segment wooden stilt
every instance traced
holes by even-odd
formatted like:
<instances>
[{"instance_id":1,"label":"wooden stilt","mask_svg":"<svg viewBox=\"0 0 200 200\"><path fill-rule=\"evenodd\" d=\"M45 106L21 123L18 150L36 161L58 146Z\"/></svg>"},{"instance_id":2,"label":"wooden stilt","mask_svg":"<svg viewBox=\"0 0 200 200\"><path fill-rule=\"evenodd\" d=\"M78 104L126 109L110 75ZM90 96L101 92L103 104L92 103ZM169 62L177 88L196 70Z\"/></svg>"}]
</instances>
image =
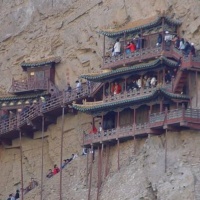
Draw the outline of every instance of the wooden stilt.
<instances>
[{"instance_id":1,"label":"wooden stilt","mask_svg":"<svg viewBox=\"0 0 200 200\"><path fill-rule=\"evenodd\" d=\"M165 137L165 174L167 170L167 130L166 128Z\"/></svg>"},{"instance_id":2,"label":"wooden stilt","mask_svg":"<svg viewBox=\"0 0 200 200\"><path fill-rule=\"evenodd\" d=\"M60 167L62 167L63 153L63 139L64 135L63 137L64 133L64 114L65 108L63 103L62 110L62 117L61 132L61 142L60 149L61 147L60 152ZM60 171L60 200L62 200L62 168Z\"/></svg>"},{"instance_id":3,"label":"wooden stilt","mask_svg":"<svg viewBox=\"0 0 200 200\"><path fill-rule=\"evenodd\" d=\"M88 153L87 151L87 157L86 170L86 186L88 189L88 181L89 171L88 167L89 169L89 156L90 148Z\"/></svg>"},{"instance_id":4,"label":"wooden stilt","mask_svg":"<svg viewBox=\"0 0 200 200\"><path fill-rule=\"evenodd\" d=\"M24 188L23 173L23 166L22 153L23 153L22 148L22 135L21 130L19 130L19 134L20 144L20 154L21 168L21 192L22 190L21 195L21 199L24 200Z\"/></svg>"},{"instance_id":5,"label":"wooden stilt","mask_svg":"<svg viewBox=\"0 0 200 200\"><path fill-rule=\"evenodd\" d=\"M118 162L118 164L117 162L118 166L118 172L120 169L120 148L119 143L120 143L118 138L117 143L117 148L118 152L117 150L118 154L118 160L117 158Z\"/></svg>"},{"instance_id":6,"label":"wooden stilt","mask_svg":"<svg viewBox=\"0 0 200 200\"><path fill-rule=\"evenodd\" d=\"M99 146L98 147L98 167L97 165L98 170L97 185L97 200L99 200L99 196L100 184L100 171L101 165L100 167L101 163L101 150Z\"/></svg>"},{"instance_id":7,"label":"wooden stilt","mask_svg":"<svg viewBox=\"0 0 200 200\"><path fill-rule=\"evenodd\" d=\"M107 177L109 170L109 157L110 151L110 147L108 144L106 147L106 159L105 172L105 179Z\"/></svg>"},{"instance_id":8,"label":"wooden stilt","mask_svg":"<svg viewBox=\"0 0 200 200\"><path fill-rule=\"evenodd\" d=\"M101 153L101 160L100 167L101 165L100 172L100 187L102 183L102 179L103 175L102 173L103 161L103 155L104 145L102 142Z\"/></svg>"},{"instance_id":9,"label":"wooden stilt","mask_svg":"<svg viewBox=\"0 0 200 200\"><path fill-rule=\"evenodd\" d=\"M44 115L42 115L42 153L41 168L41 191L40 200L43 200L43 166L44 160L43 162L44 158Z\"/></svg>"},{"instance_id":10,"label":"wooden stilt","mask_svg":"<svg viewBox=\"0 0 200 200\"><path fill-rule=\"evenodd\" d=\"M93 144L91 147L91 153L90 151L91 156L89 157L91 157L90 170L90 176L89 185L88 196L88 200L91 200L91 192L92 178L92 172L93 168L92 170L93 166L93 152L94 154L93 149Z\"/></svg>"}]
</instances>

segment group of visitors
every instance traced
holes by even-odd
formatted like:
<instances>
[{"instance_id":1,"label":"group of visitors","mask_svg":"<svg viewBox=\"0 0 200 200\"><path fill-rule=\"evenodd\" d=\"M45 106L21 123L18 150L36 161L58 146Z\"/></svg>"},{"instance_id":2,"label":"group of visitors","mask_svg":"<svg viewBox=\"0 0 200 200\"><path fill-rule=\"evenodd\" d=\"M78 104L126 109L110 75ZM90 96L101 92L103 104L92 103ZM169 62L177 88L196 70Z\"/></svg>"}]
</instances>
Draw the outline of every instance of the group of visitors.
<instances>
[{"instance_id":1,"label":"group of visitors","mask_svg":"<svg viewBox=\"0 0 200 200\"><path fill-rule=\"evenodd\" d=\"M183 38L181 38L177 35L176 34L174 35L170 33L168 32L170 31L165 31L164 39L165 43L165 49L168 50L169 50L170 47L173 42L174 47L182 51L182 53L184 56L188 56L190 53L192 56L196 56L196 50L194 46L194 43L190 43L186 40ZM163 38L161 33L159 33L158 36L156 46L161 46L162 42L163 42Z\"/></svg>"},{"instance_id":2,"label":"group of visitors","mask_svg":"<svg viewBox=\"0 0 200 200\"><path fill-rule=\"evenodd\" d=\"M134 51L140 49L144 47L144 41L141 35L142 34L138 34L136 38L134 38L130 41L128 41L126 47L125 45L124 50L126 53L127 54L133 53ZM115 43L112 49L112 56L117 56L121 54L122 53L121 42L120 44L120 39L118 38Z\"/></svg>"},{"instance_id":3,"label":"group of visitors","mask_svg":"<svg viewBox=\"0 0 200 200\"><path fill-rule=\"evenodd\" d=\"M52 177L58 173L60 172L60 168L55 164L53 170L51 169L49 169L48 174L46 176L47 178L51 178ZM77 157L77 155L76 154L72 154L70 158L68 159L64 159L62 165L61 164L61 169L65 168L67 165L69 163Z\"/></svg>"},{"instance_id":4,"label":"group of visitors","mask_svg":"<svg viewBox=\"0 0 200 200\"><path fill-rule=\"evenodd\" d=\"M127 87L126 90L129 91L138 90L143 87L144 88L156 87L157 83L157 79L156 76L152 75L154 76L149 76L145 75L143 78L141 77L138 79L134 79L129 83L127 83Z\"/></svg>"},{"instance_id":5,"label":"group of visitors","mask_svg":"<svg viewBox=\"0 0 200 200\"><path fill-rule=\"evenodd\" d=\"M18 190L17 189L15 194L10 194L7 200L19 200L20 196L20 191Z\"/></svg>"}]
</instances>

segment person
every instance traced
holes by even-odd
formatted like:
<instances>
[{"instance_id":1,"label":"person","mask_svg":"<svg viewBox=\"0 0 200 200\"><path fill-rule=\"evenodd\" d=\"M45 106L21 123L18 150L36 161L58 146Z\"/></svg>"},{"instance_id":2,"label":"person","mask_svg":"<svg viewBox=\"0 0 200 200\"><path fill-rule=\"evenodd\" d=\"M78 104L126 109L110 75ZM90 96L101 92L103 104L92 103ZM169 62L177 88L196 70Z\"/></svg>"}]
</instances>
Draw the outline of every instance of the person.
<instances>
[{"instance_id":1,"label":"person","mask_svg":"<svg viewBox=\"0 0 200 200\"><path fill-rule=\"evenodd\" d=\"M52 169L49 169L49 171L47 175L46 176L47 178L51 178L54 174L53 175Z\"/></svg>"},{"instance_id":2,"label":"person","mask_svg":"<svg viewBox=\"0 0 200 200\"><path fill-rule=\"evenodd\" d=\"M100 121L99 123L99 130L98 130L100 134L102 131L102 125Z\"/></svg>"},{"instance_id":3,"label":"person","mask_svg":"<svg viewBox=\"0 0 200 200\"><path fill-rule=\"evenodd\" d=\"M13 194L11 194L11 199L9 200L15 200L15 195Z\"/></svg>"},{"instance_id":4,"label":"person","mask_svg":"<svg viewBox=\"0 0 200 200\"><path fill-rule=\"evenodd\" d=\"M53 175L55 175L60 172L60 170L57 166L55 163L53 171Z\"/></svg>"},{"instance_id":5,"label":"person","mask_svg":"<svg viewBox=\"0 0 200 200\"><path fill-rule=\"evenodd\" d=\"M130 85L130 89L134 90L138 90L139 88L136 82L136 80L132 80L132 83Z\"/></svg>"},{"instance_id":6,"label":"person","mask_svg":"<svg viewBox=\"0 0 200 200\"><path fill-rule=\"evenodd\" d=\"M116 82L114 83L113 94L115 95L120 93L121 91L121 86Z\"/></svg>"},{"instance_id":7,"label":"person","mask_svg":"<svg viewBox=\"0 0 200 200\"><path fill-rule=\"evenodd\" d=\"M179 48L182 52L183 53L184 53L185 45L185 43L184 38L181 38Z\"/></svg>"},{"instance_id":8,"label":"person","mask_svg":"<svg viewBox=\"0 0 200 200\"><path fill-rule=\"evenodd\" d=\"M174 47L178 49L180 45L180 40L179 36L175 35L172 41L174 42Z\"/></svg>"},{"instance_id":9,"label":"person","mask_svg":"<svg viewBox=\"0 0 200 200\"><path fill-rule=\"evenodd\" d=\"M63 169L70 161L69 160L71 159L65 159L61 167Z\"/></svg>"},{"instance_id":10,"label":"person","mask_svg":"<svg viewBox=\"0 0 200 200\"><path fill-rule=\"evenodd\" d=\"M6 200L11 200L12 194L10 194L8 199Z\"/></svg>"},{"instance_id":11,"label":"person","mask_svg":"<svg viewBox=\"0 0 200 200\"><path fill-rule=\"evenodd\" d=\"M120 44L119 39L117 39L115 44L114 47L114 56L118 56L121 52L121 42Z\"/></svg>"},{"instance_id":12,"label":"person","mask_svg":"<svg viewBox=\"0 0 200 200\"><path fill-rule=\"evenodd\" d=\"M140 89L142 86L142 81L140 77L137 81L138 88Z\"/></svg>"},{"instance_id":13,"label":"person","mask_svg":"<svg viewBox=\"0 0 200 200\"><path fill-rule=\"evenodd\" d=\"M162 34L160 33L159 32L156 45L157 47L161 46L162 42Z\"/></svg>"},{"instance_id":14,"label":"person","mask_svg":"<svg viewBox=\"0 0 200 200\"><path fill-rule=\"evenodd\" d=\"M125 48L125 50L126 54L130 54L131 53L130 46L130 42L127 42L127 44Z\"/></svg>"},{"instance_id":15,"label":"person","mask_svg":"<svg viewBox=\"0 0 200 200\"><path fill-rule=\"evenodd\" d=\"M191 43L191 47L190 51L193 57L194 56L195 58L196 54L196 51L194 45L194 43Z\"/></svg>"},{"instance_id":16,"label":"person","mask_svg":"<svg viewBox=\"0 0 200 200\"><path fill-rule=\"evenodd\" d=\"M76 155L78 154L72 154L70 158L67 160L70 162L79 156Z\"/></svg>"},{"instance_id":17,"label":"person","mask_svg":"<svg viewBox=\"0 0 200 200\"><path fill-rule=\"evenodd\" d=\"M67 85L66 93L67 92L71 93L70 92L72 91L72 88L69 82Z\"/></svg>"},{"instance_id":18,"label":"person","mask_svg":"<svg viewBox=\"0 0 200 200\"><path fill-rule=\"evenodd\" d=\"M138 37L136 39L136 48L137 50L143 48L143 40L141 34L138 34Z\"/></svg>"},{"instance_id":19,"label":"person","mask_svg":"<svg viewBox=\"0 0 200 200\"><path fill-rule=\"evenodd\" d=\"M92 128L89 133L92 134L96 134L97 132L97 128L95 127L96 126L91 123L91 126Z\"/></svg>"},{"instance_id":20,"label":"person","mask_svg":"<svg viewBox=\"0 0 200 200\"><path fill-rule=\"evenodd\" d=\"M20 197L19 190L16 190L15 199L18 200Z\"/></svg>"},{"instance_id":21,"label":"person","mask_svg":"<svg viewBox=\"0 0 200 200\"><path fill-rule=\"evenodd\" d=\"M82 150L82 155L87 155L87 150L88 149L84 148Z\"/></svg>"},{"instance_id":22,"label":"person","mask_svg":"<svg viewBox=\"0 0 200 200\"><path fill-rule=\"evenodd\" d=\"M164 41L165 39L166 50L169 50L171 45L172 37L172 35L168 32L170 31L165 31L165 36Z\"/></svg>"},{"instance_id":23,"label":"person","mask_svg":"<svg viewBox=\"0 0 200 200\"><path fill-rule=\"evenodd\" d=\"M168 70L166 75L165 76L165 81L167 84L171 82L171 77L172 79L170 71Z\"/></svg>"},{"instance_id":24,"label":"person","mask_svg":"<svg viewBox=\"0 0 200 200\"><path fill-rule=\"evenodd\" d=\"M77 80L76 83L76 89L77 95L79 95L81 91L81 84L80 80Z\"/></svg>"},{"instance_id":25,"label":"person","mask_svg":"<svg viewBox=\"0 0 200 200\"><path fill-rule=\"evenodd\" d=\"M46 99L42 96L40 97L42 108L43 109L44 109L46 105Z\"/></svg>"},{"instance_id":26,"label":"person","mask_svg":"<svg viewBox=\"0 0 200 200\"><path fill-rule=\"evenodd\" d=\"M191 50L191 46L189 42L187 41L185 42L185 46L184 50L183 50L185 55L188 56Z\"/></svg>"},{"instance_id":27,"label":"person","mask_svg":"<svg viewBox=\"0 0 200 200\"><path fill-rule=\"evenodd\" d=\"M152 87L155 87L156 85L157 80L156 79L154 75L151 79L151 83L150 81Z\"/></svg>"},{"instance_id":28,"label":"person","mask_svg":"<svg viewBox=\"0 0 200 200\"><path fill-rule=\"evenodd\" d=\"M136 49L136 47L133 41L132 41L126 46L126 50L130 50L129 51L127 54L131 53L129 52L133 53Z\"/></svg>"},{"instance_id":29,"label":"person","mask_svg":"<svg viewBox=\"0 0 200 200\"><path fill-rule=\"evenodd\" d=\"M31 190L35 188L37 185L38 187L38 182L33 179L35 178L31 178L30 187Z\"/></svg>"}]
</instances>

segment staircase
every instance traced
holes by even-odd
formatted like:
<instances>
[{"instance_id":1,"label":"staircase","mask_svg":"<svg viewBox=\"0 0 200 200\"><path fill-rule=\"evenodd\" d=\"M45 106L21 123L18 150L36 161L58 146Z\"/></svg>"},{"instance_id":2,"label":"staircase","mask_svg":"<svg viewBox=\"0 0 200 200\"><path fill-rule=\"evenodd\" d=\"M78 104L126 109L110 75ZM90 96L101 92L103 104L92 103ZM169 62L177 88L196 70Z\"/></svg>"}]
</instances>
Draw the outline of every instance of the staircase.
<instances>
[{"instance_id":1,"label":"staircase","mask_svg":"<svg viewBox=\"0 0 200 200\"><path fill-rule=\"evenodd\" d=\"M175 93L179 93L179 95L182 91L183 93L183 87L187 79L187 72L185 70L179 69L177 72L176 76L173 83L173 92Z\"/></svg>"}]
</instances>

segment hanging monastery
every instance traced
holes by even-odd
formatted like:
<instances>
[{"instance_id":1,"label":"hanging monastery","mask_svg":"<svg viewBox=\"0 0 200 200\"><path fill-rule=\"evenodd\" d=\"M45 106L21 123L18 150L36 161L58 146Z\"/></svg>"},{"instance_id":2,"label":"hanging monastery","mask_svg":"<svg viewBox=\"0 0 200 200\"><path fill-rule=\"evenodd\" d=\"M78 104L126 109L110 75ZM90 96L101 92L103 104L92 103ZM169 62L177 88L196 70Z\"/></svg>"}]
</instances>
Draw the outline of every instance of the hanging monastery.
<instances>
[{"instance_id":1,"label":"hanging monastery","mask_svg":"<svg viewBox=\"0 0 200 200\"><path fill-rule=\"evenodd\" d=\"M12 79L12 84L9 91L10 95L0 98L1 108L0 139L1 145L12 145L12 140L23 137L33 138L34 132L39 130L43 133L48 130L48 126L55 123L58 116L64 115L69 112L75 114L79 112L84 112L91 116L92 128L96 127L97 131L93 132L85 129L80 137L83 138L83 147L93 151L98 149L99 155L102 154L104 148L115 144L120 152L120 143L131 140L135 143L138 138L144 138L153 135L160 135L172 130L179 131L187 129L200 130L200 114L199 105L200 91L199 87L200 75L199 71L200 67L200 57L191 55L184 56L181 51L174 47L173 43L167 46L164 40L165 32L175 35L180 35L179 28L182 23L163 15L150 18L129 23L117 29L101 30L98 34L102 35L103 49L103 62L101 67L98 72L88 74L84 74L79 77L83 81L80 92L75 87L70 91L62 91L56 86L54 82L56 67L62 59L59 57L53 57L46 59L33 62L23 62L21 65L22 69L27 75L27 79L22 81ZM106 41L110 40L114 43L118 37L123 48L129 40L137 37L139 33L141 35L142 47L132 53L126 54L122 47L122 52L119 56L111 56L107 51L108 47ZM151 87L147 87L143 84L146 77L156 77L156 85ZM128 89L132 81L135 81L141 79L141 89ZM117 94L112 95L111 91L114 83L120 84L121 91ZM170 82L166 82L165 78L168 71L175 72ZM158 34L162 35L163 41L161 45L156 46ZM98 194L101 183L100 173L98 173ZM120 167L120 155L118 151L118 170ZM99 160L100 170L102 169L102 162ZM89 185L89 197L90 195L91 185ZM98 126L103 126L100 131Z\"/></svg>"}]
</instances>

